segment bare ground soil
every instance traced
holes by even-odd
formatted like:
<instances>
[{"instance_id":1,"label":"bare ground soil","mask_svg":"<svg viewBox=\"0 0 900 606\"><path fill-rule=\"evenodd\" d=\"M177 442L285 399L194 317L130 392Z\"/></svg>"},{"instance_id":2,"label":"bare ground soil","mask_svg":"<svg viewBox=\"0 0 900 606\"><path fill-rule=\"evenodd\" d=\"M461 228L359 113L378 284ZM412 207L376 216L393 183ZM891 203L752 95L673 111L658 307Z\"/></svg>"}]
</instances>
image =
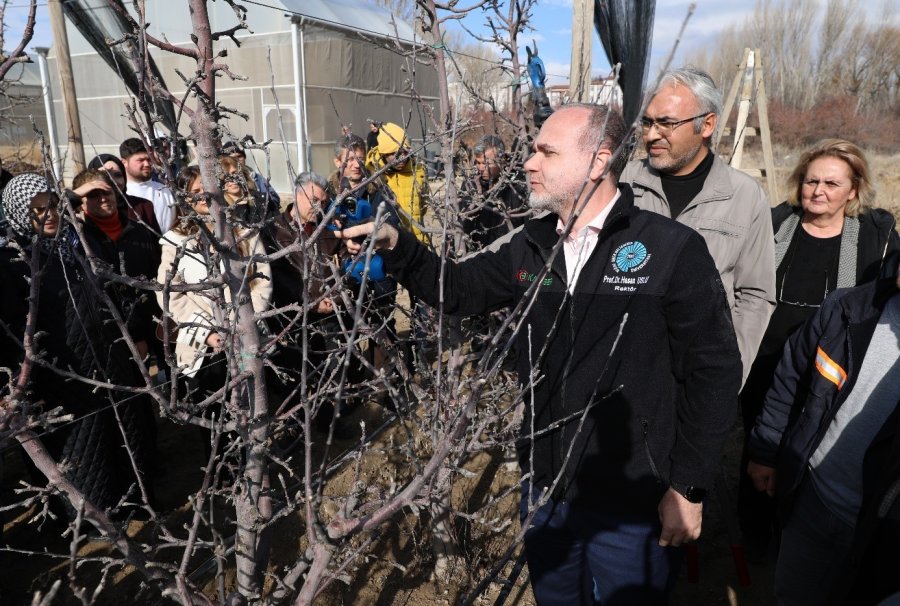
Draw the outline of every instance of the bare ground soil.
<instances>
[{"instance_id":1,"label":"bare ground soil","mask_svg":"<svg viewBox=\"0 0 900 606\"><path fill-rule=\"evenodd\" d=\"M404 511L381 530L367 552L316 600L327 606L346 604L419 606L455 603L472 588L472 582L502 553L516 530L518 469L499 452L477 454L466 467L473 475L456 479L452 499L455 507L468 512L505 490L510 493L496 505L498 519L509 519L513 523L498 533L468 526L465 520L452 521L462 551L445 577L434 579L434 561L428 515ZM749 565L750 586L740 587L732 555L728 521L733 505L741 431L736 429L723 464L728 488L725 498L716 498L707 505L703 538L698 542L697 578L688 580L688 569L685 565L671 601L674 605L715 604L764 605L772 602L772 565ZM0 555L4 572L0 584L0 604L29 604L34 591L45 591L59 578L64 585L54 604L77 604L67 587L69 540L59 536L62 526L48 521L41 530L25 522L36 510L7 512L3 539L13 551ZM163 521L177 533L188 520L187 498L199 484L204 457L201 432L162 421L160 425L161 470L156 482ZM358 465L347 464L329 480L326 496L347 495L354 481L384 487L401 478L409 461L392 446L406 429L398 425L383 434ZM139 577L131 570L114 570L106 580L97 604L158 604L157 591L142 591ZM305 549L304 526L299 515L292 515L277 523L271 565L278 567L289 565ZM0 498L8 504L19 481L28 477L19 451L8 451ZM517 577L505 600L505 604L534 605L524 568ZM373 427L385 418L385 411L372 402L354 413L352 418ZM495 604L503 582L514 568L511 562L476 604ZM93 539L78 552L81 557L102 556L108 547ZM219 591L209 572L195 576L214 600ZM145 523L132 521L128 529L131 536L148 535ZM230 513L224 501L215 508L226 530ZM205 564L214 571L207 554L194 558L192 571ZM325 514L333 513L337 506L325 498ZM94 573L87 582L92 590L101 580ZM80 566L96 569L98 565L86 562ZM226 575L226 592L234 576Z\"/></svg>"}]
</instances>

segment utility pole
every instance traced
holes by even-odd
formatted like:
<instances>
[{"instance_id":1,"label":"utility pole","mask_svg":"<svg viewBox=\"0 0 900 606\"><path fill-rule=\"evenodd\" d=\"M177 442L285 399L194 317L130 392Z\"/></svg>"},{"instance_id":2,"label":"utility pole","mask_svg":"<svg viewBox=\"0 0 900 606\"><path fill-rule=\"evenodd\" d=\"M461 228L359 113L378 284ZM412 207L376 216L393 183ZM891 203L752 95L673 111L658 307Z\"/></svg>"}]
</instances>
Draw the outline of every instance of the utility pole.
<instances>
[{"instance_id":1,"label":"utility pole","mask_svg":"<svg viewBox=\"0 0 900 606\"><path fill-rule=\"evenodd\" d=\"M594 0L573 0L572 45L570 71L570 81L569 98L570 102L590 102L592 38L594 23Z\"/></svg>"},{"instance_id":2,"label":"utility pole","mask_svg":"<svg viewBox=\"0 0 900 606\"><path fill-rule=\"evenodd\" d=\"M42 88L42 93L47 121L47 129L50 142L50 146L51 158L55 180L62 181L62 163L59 154L55 116L53 112L53 96L50 84L47 56L49 51L48 47L35 47L34 49L38 55L38 60L41 78Z\"/></svg>"},{"instance_id":3,"label":"utility pole","mask_svg":"<svg viewBox=\"0 0 900 606\"><path fill-rule=\"evenodd\" d=\"M61 0L48 0L48 6L49 14L56 53L57 66L60 80L67 125L68 145L68 156L73 160L73 172L76 174L85 168L85 160L81 127L67 35Z\"/></svg>"}]
</instances>

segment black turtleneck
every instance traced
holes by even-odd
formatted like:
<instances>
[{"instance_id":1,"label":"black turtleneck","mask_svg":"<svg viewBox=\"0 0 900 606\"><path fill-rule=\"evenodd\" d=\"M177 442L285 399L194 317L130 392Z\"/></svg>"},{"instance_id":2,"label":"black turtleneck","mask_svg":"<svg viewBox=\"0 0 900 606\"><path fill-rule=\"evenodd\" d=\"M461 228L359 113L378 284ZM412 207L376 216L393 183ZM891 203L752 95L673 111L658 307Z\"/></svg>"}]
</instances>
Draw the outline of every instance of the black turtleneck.
<instances>
[{"instance_id":1,"label":"black turtleneck","mask_svg":"<svg viewBox=\"0 0 900 606\"><path fill-rule=\"evenodd\" d=\"M677 176L660 173L662 188L669 205L672 219L676 219L687 206L701 191L713 163L714 155L708 150L706 156L692 172L686 175Z\"/></svg>"}]
</instances>

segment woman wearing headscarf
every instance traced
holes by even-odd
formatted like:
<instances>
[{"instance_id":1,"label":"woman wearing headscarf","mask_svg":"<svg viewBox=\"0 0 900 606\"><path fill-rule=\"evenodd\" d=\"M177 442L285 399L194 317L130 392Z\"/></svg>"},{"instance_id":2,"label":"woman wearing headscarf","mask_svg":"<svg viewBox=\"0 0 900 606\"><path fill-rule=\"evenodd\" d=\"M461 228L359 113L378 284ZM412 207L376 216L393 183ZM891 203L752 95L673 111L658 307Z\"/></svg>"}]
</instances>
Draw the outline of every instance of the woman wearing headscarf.
<instances>
[{"instance_id":1,"label":"woman wearing headscarf","mask_svg":"<svg viewBox=\"0 0 900 606\"><path fill-rule=\"evenodd\" d=\"M126 494L131 502L139 501L138 478L149 491L149 480L144 473L150 448L142 418L130 404L130 393L112 388L99 388L76 377L81 377L114 385L132 385L130 365L124 363L130 356L123 346L119 329L111 319L95 275L90 273L74 229L60 216L60 201L43 176L25 173L12 179L3 193L3 206L10 224L11 235L8 245L0 250L0 276L5 292L0 301L0 317L7 330L0 331L2 365L18 370L24 357L23 339L28 321L35 323L33 359L41 360L31 366L26 392L29 400L47 411L60 407L73 420L48 426L42 440L68 476L90 502L102 508L113 508ZM36 310L29 309L31 287L37 287ZM129 456L124 456L122 433L126 436ZM63 376L60 371L71 373L75 377Z\"/></svg>"},{"instance_id":2,"label":"woman wearing headscarf","mask_svg":"<svg viewBox=\"0 0 900 606\"><path fill-rule=\"evenodd\" d=\"M741 403L745 430L749 432L759 414L787 340L821 305L828 294L838 288L852 287L878 278L885 266L885 259L900 246L894 217L885 210L872 207L875 195L866 158L861 149L847 140L827 139L804 152L789 179L789 200L772 209L776 268L776 308L771 318L741 396ZM756 493L748 476L742 470L739 509L745 545L751 556L764 553L772 534L774 515L773 505L765 493Z\"/></svg>"}]
</instances>

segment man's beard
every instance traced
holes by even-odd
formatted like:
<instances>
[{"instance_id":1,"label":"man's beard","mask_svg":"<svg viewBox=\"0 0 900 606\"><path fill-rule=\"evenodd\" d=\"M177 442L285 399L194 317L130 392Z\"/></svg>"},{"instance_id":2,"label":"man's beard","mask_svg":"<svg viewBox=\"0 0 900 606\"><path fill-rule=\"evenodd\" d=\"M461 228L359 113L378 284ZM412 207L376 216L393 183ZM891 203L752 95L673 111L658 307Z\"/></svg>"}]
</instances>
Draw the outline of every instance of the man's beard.
<instances>
[{"instance_id":1,"label":"man's beard","mask_svg":"<svg viewBox=\"0 0 900 606\"><path fill-rule=\"evenodd\" d=\"M694 149L688 150L676 156L671 154L671 146L669 150L668 158L656 158L648 154L649 163L651 167L661 172L669 174L673 174L679 171L689 164L698 154L703 144L702 140Z\"/></svg>"},{"instance_id":2,"label":"man's beard","mask_svg":"<svg viewBox=\"0 0 900 606\"><path fill-rule=\"evenodd\" d=\"M570 198L569 196L563 196L546 192L542 194L537 194L532 191L529 196L528 201L529 207L535 210L551 212L561 216Z\"/></svg>"}]
</instances>

